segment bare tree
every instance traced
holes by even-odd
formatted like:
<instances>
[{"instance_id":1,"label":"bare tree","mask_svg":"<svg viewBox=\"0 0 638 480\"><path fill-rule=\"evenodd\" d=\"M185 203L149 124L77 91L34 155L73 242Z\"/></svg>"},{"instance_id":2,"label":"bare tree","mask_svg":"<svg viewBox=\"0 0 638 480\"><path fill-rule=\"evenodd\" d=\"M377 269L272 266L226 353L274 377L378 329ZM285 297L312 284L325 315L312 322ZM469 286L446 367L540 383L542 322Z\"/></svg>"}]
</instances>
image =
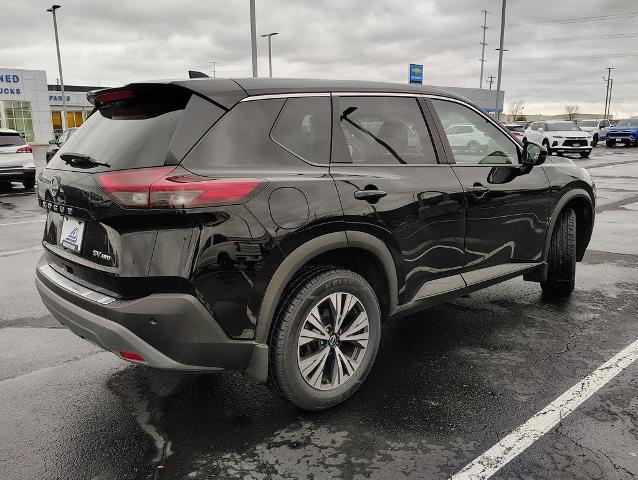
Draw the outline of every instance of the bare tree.
<instances>
[{"instance_id":1,"label":"bare tree","mask_svg":"<svg viewBox=\"0 0 638 480\"><path fill-rule=\"evenodd\" d=\"M516 121L520 116L521 118L524 107L524 102L523 100L519 100L512 105L511 109L513 120Z\"/></svg>"},{"instance_id":2,"label":"bare tree","mask_svg":"<svg viewBox=\"0 0 638 480\"><path fill-rule=\"evenodd\" d=\"M565 108L565 112L567 113L569 120L574 120L574 118L578 112L579 108L578 105L566 105Z\"/></svg>"}]
</instances>

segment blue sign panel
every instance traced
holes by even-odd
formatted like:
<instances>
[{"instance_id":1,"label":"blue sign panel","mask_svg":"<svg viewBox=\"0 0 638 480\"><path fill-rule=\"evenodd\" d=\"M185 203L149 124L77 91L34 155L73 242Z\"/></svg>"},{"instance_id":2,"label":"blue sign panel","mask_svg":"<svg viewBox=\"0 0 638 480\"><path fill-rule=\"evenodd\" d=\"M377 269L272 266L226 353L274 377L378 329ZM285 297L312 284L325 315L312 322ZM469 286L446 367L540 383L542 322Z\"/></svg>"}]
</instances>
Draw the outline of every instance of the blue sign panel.
<instances>
[{"instance_id":1,"label":"blue sign panel","mask_svg":"<svg viewBox=\"0 0 638 480\"><path fill-rule=\"evenodd\" d=\"M423 80L423 65L419 64L410 64L409 69L409 84L422 84Z\"/></svg>"}]
</instances>

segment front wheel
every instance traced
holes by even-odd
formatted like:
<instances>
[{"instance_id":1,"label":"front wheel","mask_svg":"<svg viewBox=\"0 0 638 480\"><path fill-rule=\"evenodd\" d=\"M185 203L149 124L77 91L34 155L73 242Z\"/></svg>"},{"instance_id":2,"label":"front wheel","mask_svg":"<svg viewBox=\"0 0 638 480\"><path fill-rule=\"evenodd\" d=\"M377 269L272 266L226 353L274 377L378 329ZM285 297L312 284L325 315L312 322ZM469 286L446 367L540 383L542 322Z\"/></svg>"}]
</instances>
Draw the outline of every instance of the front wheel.
<instances>
[{"instance_id":1,"label":"front wheel","mask_svg":"<svg viewBox=\"0 0 638 480\"><path fill-rule=\"evenodd\" d=\"M549 143L547 140L543 140L542 144L545 148L548 156L551 156L552 154L551 147L550 149Z\"/></svg>"},{"instance_id":2,"label":"front wheel","mask_svg":"<svg viewBox=\"0 0 638 480\"><path fill-rule=\"evenodd\" d=\"M576 213L571 209L567 209L560 213L552 234L548 259L548 275L546 281L541 283L542 292L546 297L553 298L568 297L574 289L575 283L576 253Z\"/></svg>"},{"instance_id":3,"label":"front wheel","mask_svg":"<svg viewBox=\"0 0 638 480\"><path fill-rule=\"evenodd\" d=\"M287 297L280 308L271 336L269 382L276 392L286 400L305 410L322 410L342 402L355 392L367 376L375 359L379 344L381 327L379 302L371 286L359 275L349 270L334 268L329 268L307 276Z\"/></svg>"},{"instance_id":4,"label":"front wheel","mask_svg":"<svg viewBox=\"0 0 638 480\"><path fill-rule=\"evenodd\" d=\"M598 134L594 134L592 142L592 146L595 147L599 141L599 139Z\"/></svg>"},{"instance_id":5,"label":"front wheel","mask_svg":"<svg viewBox=\"0 0 638 480\"><path fill-rule=\"evenodd\" d=\"M25 189L30 189L34 188L35 184L35 180L33 179L31 179L27 180L21 181Z\"/></svg>"},{"instance_id":6,"label":"front wheel","mask_svg":"<svg viewBox=\"0 0 638 480\"><path fill-rule=\"evenodd\" d=\"M467 147L468 151L472 154L476 154L479 153L480 149L480 146L478 142L474 141L470 141Z\"/></svg>"},{"instance_id":7,"label":"front wheel","mask_svg":"<svg viewBox=\"0 0 638 480\"><path fill-rule=\"evenodd\" d=\"M612 147L614 146L614 142L609 140L606 140L606 146L608 147Z\"/></svg>"},{"instance_id":8,"label":"front wheel","mask_svg":"<svg viewBox=\"0 0 638 480\"><path fill-rule=\"evenodd\" d=\"M581 158L585 158L589 157L591 152L589 151L583 151L585 152L580 152L580 154Z\"/></svg>"}]
</instances>

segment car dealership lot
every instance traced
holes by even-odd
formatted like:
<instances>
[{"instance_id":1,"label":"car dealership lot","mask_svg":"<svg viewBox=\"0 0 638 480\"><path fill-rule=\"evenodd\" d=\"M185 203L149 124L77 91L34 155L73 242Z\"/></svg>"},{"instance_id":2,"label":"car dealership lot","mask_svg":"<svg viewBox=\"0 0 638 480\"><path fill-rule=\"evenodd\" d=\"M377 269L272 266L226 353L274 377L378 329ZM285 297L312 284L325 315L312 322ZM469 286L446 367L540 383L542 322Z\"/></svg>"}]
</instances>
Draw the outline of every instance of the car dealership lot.
<instances>
[{"instance_id":1,"label":"car dealership lot","mask_svg":"<svg viewBox=\"0 0 638 480\"><path fill-rule=\"evenodd\" d=\"M331 410L309 415L285 404L263 386L256 386L239 374L191 375L137 369L74 336L55 321L42 304L32 284L44 217L32 193L19 188L0 194L0 375L0 478L327 478L449 478L629 344L638 339L638 221L638 149L596 147L590 159L577 158L575 163L587 167L598 185L597 225L584 262L578 265L576 290L568 301L544 302L538 285L517 279L385 325L379 356L368 380L349 401ZM491 478L632 478L638 474L638 438L637 363L632 364ZM44 151L36 150L37 164L43 166Z\"/></svg>"}]
</instances>

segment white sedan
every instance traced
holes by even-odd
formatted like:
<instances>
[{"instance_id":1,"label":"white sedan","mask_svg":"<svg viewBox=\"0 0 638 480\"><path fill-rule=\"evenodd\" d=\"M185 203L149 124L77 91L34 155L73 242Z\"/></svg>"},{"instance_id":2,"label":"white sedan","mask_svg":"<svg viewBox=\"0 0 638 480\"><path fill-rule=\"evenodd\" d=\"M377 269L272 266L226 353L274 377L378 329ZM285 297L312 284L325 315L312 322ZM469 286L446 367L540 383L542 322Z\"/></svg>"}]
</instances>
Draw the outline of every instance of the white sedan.
<instances>
[{"instance_id":1,"label":"white sedan","mask_svg":"<svg viewBox=\"0 0 638 480\"><path fill-rule=\"evenodd\" d=\"M579 153L581 157L585 158L589 156L593 147L593 139L591 134L581 130L573 121L548 121L532 122L525 131L523 142L528 141L542 144L547 149L549 156L553 153L560 155L567 153Z\"/></svg>"}]
</instances>

